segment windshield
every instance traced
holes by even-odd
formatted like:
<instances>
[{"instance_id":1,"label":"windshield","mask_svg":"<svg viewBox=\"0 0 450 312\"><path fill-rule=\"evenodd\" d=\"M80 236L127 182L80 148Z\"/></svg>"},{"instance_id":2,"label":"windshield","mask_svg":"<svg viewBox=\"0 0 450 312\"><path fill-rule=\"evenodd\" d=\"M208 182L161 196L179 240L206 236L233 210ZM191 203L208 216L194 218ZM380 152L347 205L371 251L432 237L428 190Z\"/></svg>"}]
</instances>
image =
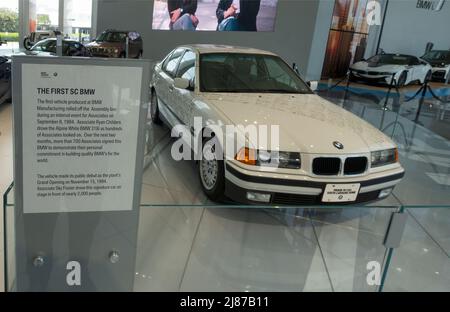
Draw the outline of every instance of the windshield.
<instances>
[{"instance_id":1,"label":"windshield","mask_svg":"<svg viewBox=\"0 0 450 312\"><path fill-rule=\"evenodd\" d=\"M450 63L450 51L430 51L422 57L425 60L429 62L434 62L438 61L446 63Z\"/></svg>"},{"instance_id":2,"label":"windshield","mask_svg":"<svg viewBox=\"0 0 450 312\"><path fill-rule=\"evenodd\" d=\"M382 64L403 65L409 65L412 60L412 57L403 55L387 54L380 54L382 55L378 55L374 56L367 61L368 63L373 64L379 65Z\"/></svg>"},{"instance_id":3,"label":"windshield","mask_svg":"<svg viewBox=\"0 0 450 312\"><path fill-rule=\"evenodd\" d=\"M95 41L100 42L125 42L126 40L127 35L126 33L118 32L104 32L97 37Z\"/></svg>"},{"instance_id":4,"label":"windshield","mask_svg":"<svg viewBox=\"0 0 450 312\"><path fill-rule=\"evenodd\" d=\"M202 54L200 58L200 90L203 92L232 92L255 93L311 93L310 89L288 65L278 57L270 55L235 53L212 53L210 54Z\"/></svg>"},{"instance_id":5,"label":"windshield","mask_svg":"<svg viewBox=\"0 0 450 312\"><path fill-rule=\"evenodd\" d=\"M47 52L56 53L56 40L43 40L34 45L31 49L31 51L42 52Z\"/></svg>"}]
</instances>

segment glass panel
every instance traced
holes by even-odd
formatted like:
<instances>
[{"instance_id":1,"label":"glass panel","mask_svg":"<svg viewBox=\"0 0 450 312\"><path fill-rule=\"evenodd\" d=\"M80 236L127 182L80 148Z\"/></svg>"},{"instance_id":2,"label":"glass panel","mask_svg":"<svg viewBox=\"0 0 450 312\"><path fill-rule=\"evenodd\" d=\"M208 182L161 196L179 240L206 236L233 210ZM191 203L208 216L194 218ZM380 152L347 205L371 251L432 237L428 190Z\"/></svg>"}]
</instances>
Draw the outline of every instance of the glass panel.
<instances>
[{"instance_id":1,"label":"glass panel","mask_svg":"<svg viewBox=\"0 0 450 312\"><path fill-rule=\"evenodd\" d=\"M91 41L90 35L91 31L92 4L92 0L64 0L64 27L63 32L66 37L82 42L87 42Z\"/></svg>"},{"instance_id":2,"label":"glass panel","mask_svg":"<svg viewBox=\"0 0 450 312\"><path fill-rule=\"evenodd\" d=\"M59 30L59 10L58 12L59 4L59 0L36 0L37 28L38 31L43 30Z\"/></svg>"},{"instance_id":3,"label":"glass panel","mask_svg":"<svg viewBox=\"0 0 450 312\"><path fill-rule=\"evenodd\" d=\"M0 24L0 56L8 54L14 51L19 49L19 19L18 0L2 0L0 4L0 20L2 21ZM0 96L1 99L1 93Z\"/></svg>"},{"instance_id":4,"label":"glass panel","mask_svg":"<svg viewBox=\"0 0 450 312\"><path fill-rule=\"evenodd\" d=\"M341 208L333 207L325 209L300 207L272 209L244 206L229 207L225 206L161 206L141 205L139 218L138 237L136 246L127 242L134 229L125 227L115 228L114 218L105 215L86 219L96 223L95 231L87 235L88 239L70 238L70 226L77 223L80 214L57 214L50 228L38 234L43 235L48 232L53 239L49 242L53 254L45 256L42 268L49 268L48 272L34 280L33 271L41 268L31 267L29 272L14 272L14 233L8 227L8 272L9 290L16 290L14 280L26 278L25 290L69 290L65 283L57 280L66 275L65 264L83 249L92 259L98 257L98 250L89 250L90 246L99 240L104 241L105 245L117 245L121 261L136 253L135 271L131 277L134 291L243 291L247 292L264 291L378 291L378 285L368 283L368 263L374 261L382 267L387 253L383 243L392 212L397 211L398 207L361 207ZM83 271L83 283L91 283L93 290L106 290L98 286L115 268L107 257L100 258L99 263ZM117 280L111 289L121 288L122 280ZM8 215L12 215L14 205L8 204ZM7 224L14 224L13 219Z\"/></svg>"},{"instance_id":5,"label":"glass panel","mask_svg":"<svg viewBox=\"0 0 450 312\"><path fill-rule=\"evenodd\" d=\"M441 102L427 93L419 114L417 114L420 103L420 96L407 102L422 87L418 85L412 85L401 89L397 92L394 88L387 99L388 87L377 85L368 86L357 83L351 83L347 93L345 80L338 86L330 90L319 91L320 95L362 118L391 137L399 146L400 161L406 172L402 182L398 184L393 193L400 205L411 206L426 206L441 205L447 206L450 202L450 134L448 126L448 121L450 117L450 104ZM449 97L445 95L445 89L437 84L432 84L431 87L434 93L441 94L440 99L448 102Z\"/></svg>"},{"instance_id":6,"label":"glass panel","mask_svg":"<svg viewBox=\"0 0 450 312\"><path fill-rule=\"evenodd\" d=\"M405 229L400 246L393 250L391 260L388 267L386 278L382 291L393 291L446 292L450 291L450 207L433 208L427 207L425 208L411 208L405 209L408 217Z\"/></svg>"}]
</instances>

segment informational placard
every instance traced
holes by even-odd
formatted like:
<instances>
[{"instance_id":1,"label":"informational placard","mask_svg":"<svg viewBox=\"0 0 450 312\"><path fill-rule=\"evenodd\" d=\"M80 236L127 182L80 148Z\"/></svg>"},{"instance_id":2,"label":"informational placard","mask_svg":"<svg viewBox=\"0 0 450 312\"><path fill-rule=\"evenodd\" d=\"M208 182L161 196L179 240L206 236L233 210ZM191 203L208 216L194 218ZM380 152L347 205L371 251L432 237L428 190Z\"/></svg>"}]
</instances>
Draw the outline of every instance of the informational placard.
<instances>
[{"instance_id":1,"label":"informational placard","mask_svg":"<svg viewBox=\"0 0 450 312\"><path fill-rule=\"evenodd\" d=\"M143 71L141 67L104 66L55 64L22 64L22 100L23 202L24 213L88 212L101 211L119 211L132 210L135 177Z\"/></svg>"}]
</instances>

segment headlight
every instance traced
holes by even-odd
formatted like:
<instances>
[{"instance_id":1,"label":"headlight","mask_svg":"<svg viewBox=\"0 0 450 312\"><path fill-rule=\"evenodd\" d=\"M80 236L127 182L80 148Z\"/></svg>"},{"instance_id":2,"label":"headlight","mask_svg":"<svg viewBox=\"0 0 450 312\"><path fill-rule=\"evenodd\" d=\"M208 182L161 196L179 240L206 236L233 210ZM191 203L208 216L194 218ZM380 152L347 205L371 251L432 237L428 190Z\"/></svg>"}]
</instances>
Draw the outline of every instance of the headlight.
<instances>
[{"instance_id":1,"label":"headlight","mask_svg":"<svg viewBox=\"0 0 450 312\"><path fill-rule=\"evenodd\" d=\"M235 159L242 163L249 165L258 166L279 168L294 169L301 169L301 160L300 153L296 152L289 152L267 151L251 149L246 147L243 148L236 154Z\"/></svg>"},{"instance_id":2,"label":"headlight","mask_svg":"<svg viewBox=\"0 0 450 312\"><path fill-rule=\"evenodd\" d=\"M384 150L380 151L372 152L371 155L371 167L378 167L398 162L398 151L395 147L395 149Z\"/></svg>"}]
</instances>

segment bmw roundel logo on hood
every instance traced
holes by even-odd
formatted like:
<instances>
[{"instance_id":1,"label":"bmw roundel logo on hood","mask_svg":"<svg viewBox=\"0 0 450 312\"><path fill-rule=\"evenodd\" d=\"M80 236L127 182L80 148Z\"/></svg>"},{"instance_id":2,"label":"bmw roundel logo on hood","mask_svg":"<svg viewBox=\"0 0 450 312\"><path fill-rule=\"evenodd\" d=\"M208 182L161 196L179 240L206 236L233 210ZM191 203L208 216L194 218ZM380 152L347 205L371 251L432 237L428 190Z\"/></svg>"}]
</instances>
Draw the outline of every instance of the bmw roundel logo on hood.
<instances>
[{"instance_id":1,"label":"bmw roundel logo on hood","mask_svg":"<svg viewBox=\"0 0 450 312\"><path fill-rule=\"evenodd\" d=\"M343 150L344 149L344 145L341 143L337 141L334 141L333 144L333 146L340 150Z\"/></svg>"}]
</instances>

